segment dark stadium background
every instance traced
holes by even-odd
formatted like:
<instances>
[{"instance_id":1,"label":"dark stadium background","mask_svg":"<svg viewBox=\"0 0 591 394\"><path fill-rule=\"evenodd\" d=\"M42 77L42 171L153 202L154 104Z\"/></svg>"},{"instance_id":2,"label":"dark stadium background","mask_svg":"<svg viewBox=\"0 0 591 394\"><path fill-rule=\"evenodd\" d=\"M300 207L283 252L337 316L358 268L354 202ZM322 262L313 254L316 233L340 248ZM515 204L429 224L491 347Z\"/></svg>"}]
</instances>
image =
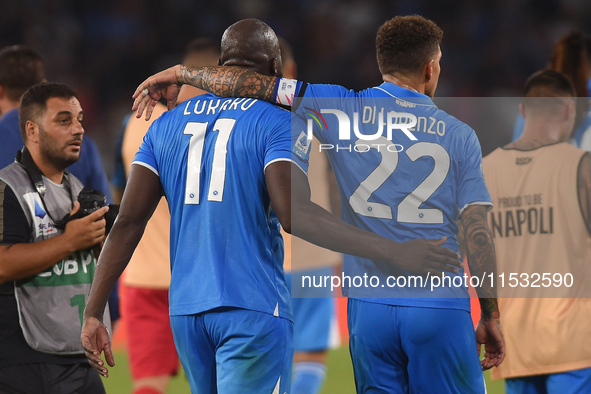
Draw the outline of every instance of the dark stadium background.
<instances>
[{"instance_id":1,"label":"dark stadium background","mask_svg":"<svg viewBox=\"0 0 591 394\"><path fill-rule=\"evenodd\" d=\"M178 63L186 44L196 37L207 37L219 40L225 28L239 19L255 17L263 20L293 45L300 79L315 83L338 83L354 90L381 84L375 57L374 41L377 28L386 20L397 15L420 14L435 21L444 30L442 69L437 95L440 105L475 128L486 154L509 140L518 100L505 100L497 108L512 105L501 121L491 128L486 118L473 119L472 110L479 102L484 108L488 102L456 97L519 97L524 80L531 74L546 65L554 40L574 29L591 34L591 0L343 0L238 0L222 1L170 0L166 1L134 0L0 0L0 47L25 43L41 53L46 61L47 80L67 83L78 90L85 114L85 130L98 143L108 175L112 174L116 138L122 121L132 105L131 95L139 83L152 73ZM499 120L498 111L492 110L486 116ZM110 378L110 387L121 385ZM497 103L500 99L484 99Z\"/></svg>"},{"instance_id":2,"label":"dark stadium background","mask_svg":"<svg viewBox=\"0 0 591 394\"><path fill-rule=\"evenodd\" d=\"M173 0L169 1L125 0L80 1L76 0L0 0L0 47L20 43L28 44L41 53L45 59L48 79L68 83L79 91L85 114L86 131L99 145L107 172L111 175L115 140L121 121L131 106L130 97L136 86L151 73L178 63L185 46L193 37L204 36L219 40L225 28L239 19L253 17L261 18L293 45L301 79L312 82L337 83L356 90L381 83L375 59L374 40L377 29L384 21L396 15L417 13L434 20L444 30L442 70L437 97L490 97L519 96L525 77L545 66L554 40L573 29L591 32L591 2L586 0L403 0L399 1L359 0L332 1L328 0L242 0L220 1ZM473 125L479 135L485 154L507 139L508 130L483 131Z\"/></svg>"}]
</instances>

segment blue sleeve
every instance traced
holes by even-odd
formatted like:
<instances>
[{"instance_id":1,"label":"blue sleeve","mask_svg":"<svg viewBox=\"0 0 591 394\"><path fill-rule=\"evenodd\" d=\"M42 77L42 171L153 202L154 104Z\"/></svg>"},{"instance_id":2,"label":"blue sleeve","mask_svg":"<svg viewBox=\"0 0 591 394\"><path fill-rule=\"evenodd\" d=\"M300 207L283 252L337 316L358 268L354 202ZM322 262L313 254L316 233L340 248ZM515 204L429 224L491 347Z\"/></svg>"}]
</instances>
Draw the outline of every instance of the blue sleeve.
<instances>
[{"instance_id":1,"label":"blue sleeve","mask_svg":"<svg viewBox=\"0 0 591 394\"><path fill-rule=\"evenodd\" d=\"M513 133L512 140L513 141L517 140L521 135L523 131L524 123L524 119L522 115L518 114L514 127Z\"/></svg>"},{"instance_id":2,"label":"blue sleeve","mask_svg":"<svg viewBox=\"0 0 591 394\"><path fill-rule=\"evenodd\" d=\"M474 131L470 129L470 131L465 141L462 156L458 163L457 205L461 212L468 204L475 203L483 203L480 205L492 205L491 198L486 185L482 168L482 156L480 144Z\"/></svg>"},{"instance_id":3,"label":"blue sleeve","mask_svg":"<svg viewBox=\"0 0 591 394\"><path fill-rule=\"evenodd\" d=\"M297 98L330 97L348 97L354 95L355 92L338 85L324 84L310 84L292 79L278 78L276 84L274 94L274 104L289 106L294 108L298 106Z\"/></svg>"},{"instance_id":4,"label":"blue sleeve","mask_svg":"<svg viewBox=\"0 0 591 394\"><path fill-rule=\"evenodd\" d=\"M122 146L126 128L131 114L128 114L125 118L121 127L118 138L116 146L115 155L115 166L113 176L110 182L115 186L122 189L126 187L126 178L125 167L123 162L122 153Z\"/></svg>"},{"instance_id":5,"label":"blue sleeve","mask_svg":"<svg viewBox=\"0 0 591 394\"><path fill-rule=\"evenodd\" d=\"M314 123L319 127L313 126L313 132L317 139L322 143L328 142L329 138L326 134L328 131L326 114L322 113L323 109L332 108L347 108L347 99L351 97L357 97L355 91L347 89L339 85L321 84L304 84L301 89L299 98L292 110L298 116L306 122L309 119L313 119ZM329 115L329 118L335 115Z\"/></svg>"},{"instance_id":6,"label":"blue sleeve","mask_svg":"<svg viewBox=\"0 0 591 394\"><path fill-rule=\"evenodd\" d=\"M591 132L591 112L587 112L587 113L577 128L573 131L571 139L575 142L577 147L588 150L588 146L582 147L583 137Z\"/></svg>"},{"instance_id":7,"label":"blue sleeve","mask_svg":"<svg viewBox=\"0 0 591 394\"><path fill-rule=\"evenodd\" d=\"M351 97L355 95L354 91L339 85L327 84L304 84L302 87L302 92L300 96L307 98L322 98L326 97L330 98L345 97Z\"/></svg>"},{"instance_id":8,"label":"blue sleeve","mask_svg":"<svg viewBox=\"0 0 591 394\"><path fill-rule=\"evenodd\" d=\"M85 136L83 142L79 161L68 168L69 171L81 181L83 185L102 192L107 196L107 203L113 203L108 179L103 166L98 149L94 141L89 136Z\"/></svg>"},{"instance_id":9,"label":"blue sleeve","mask_svg":"<svg viewBox=\"0 0 591 394\"><path fill-rule=\"evenodd\" d=\"M132 163L140 163L144 166L151 170L156 174L159 175L159 171L155 155L154 148L153 138L154 130L159 126L161 122L161 118L159 118L153 122L144 137L141 146L136 154Z\"/></svg>"},{"instance_id":10,"label":"blue sleeve","mask_svg":"<svg viewBox=\"0 0 591 394\"><path fill-rule=\"evenodd\" d=\"M267 137L265 146L264 157L264 166L265 168L274 161L291 161L290 144L290 112L281 110L282 112L281 116L273 117L273 123L270 127L270 131Z\"/></svg>"}]
</instances>

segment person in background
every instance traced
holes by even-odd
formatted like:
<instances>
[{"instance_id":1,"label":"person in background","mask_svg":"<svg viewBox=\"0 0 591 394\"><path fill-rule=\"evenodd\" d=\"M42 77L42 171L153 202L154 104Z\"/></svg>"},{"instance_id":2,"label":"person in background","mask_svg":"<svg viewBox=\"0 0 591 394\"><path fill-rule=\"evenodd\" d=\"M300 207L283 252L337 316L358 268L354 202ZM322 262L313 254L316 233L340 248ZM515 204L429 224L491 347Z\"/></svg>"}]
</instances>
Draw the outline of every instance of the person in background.
<instances>
[{"instance_id":1,"label":"person in background","mask_svg":"<svg viewBox=\"0 0 591 394\"><path fill-rule=\"evenodd\" d=\"M579 147L587 151L591 151L591 110L586 112L585 117L582 121L582 125L587 125L587 128L579 132L581 136L580 135L580 140ZM586 35L585 40L585 46L587 57L587 64L588 68L587 75L587 89L591 96L591 35ZM583 126L581 129L585 128Z\"/></svg>"},{"instance_id":2,"label":"person in background","mask_svg":"<svg viewBox=\"0 0 591 394\"><path fill-rule=\"evenodd\" d=\"M483 159L484 174L492 199L500 203L489 212L497 253L499 274L505 274L511 282L510 273L519 273L519 286L524 286L524 277L530 277L532 287L525 292L511 293L499 298L499 307L502 312L501 320L506 338L507 355L503 364L491 371L493 379L506 378L506 394L575 394L591 392L591 343L586 339L591 337L591 301L589 297L588 267L591 260L591 154L568 144L575 119L577 91L569 78L564 74L551 70L543 70L532 75L525 84L524 100L519 109L525 120L522 134L519 139L494 151ZM549 287L547 281L564 273L571 274L576 282L571 293L549 293L561 290ZM524 202L518 206L501 203L516 197L522 198ZM542 289L544 298L532 298L535 286ZM536 275L542 279L537 284Z\"/></svg>"},{"instance_id":3,"label":"person in background","mask_svg":"<svg viewBox=\"0 0 591 394\"><path fill-rule=\"evenodd\" d=\"M45 75L43 59L35 50L23 45L7 46L0 51L0 115L0 169L15 161L16 153L23 148L23 140L20 132L18 116L19 101L21 96L28 88L45 80ZM68 171L79 179L84 186L100 191L106 195L107 203L111 203L112 199L107 176L104 170L98 149L94 141L86 134L81 150L79 160L68 167ZM116 288L109 299L111 320L114 325L119 318L118 295Z\"/></svg>"},{"instance_id":4,"label":"person in background","mask_svg":"<svg viewBox=\"0 0 591 394\"><path fill-rule=\"evenodd\" d=\"M79 211L80 205L75 196L83 189L82 183L65 169L79 159L84 131L82 126L83 112L75 92L66 85L51 83L40 83L28 89L22 97L19 113L21 131L25 146L17 160L0 171L0 393L101 394L105 392L99 375L93 370L84 356L79 340L83 312L96 266L94 247L101 244L105 238L106 222L103 217L109 208L104 206L84 217L64 222L65 215Z\"/></svg>"},{"instance_id":5,"label":"person in background","mask_svg":"<svg viewBox=\"0 0 591 394\"><path fill-rule=\"evenodd\" d=\"M170 215L166 200L162 199L151 218L122 278L122 288L121 307L125 320L130 368L133 381L133 394L143 394L164 393L171 377L178 373L179 359L175 348L172 331L170 326L168 290L170 285ZM166 106L158 104L153 117L149 122L135 117L133 113L126 117L116 153L115 176L112 181L115 196L120 202L125 186L131 164L150 125L166 110ZM198 38L188 44L183 61L185 65L196 66L216 65L219 58L219 45L209 39ZM205 92L191 86L185 85L179 99L180 103Z\"/></svg>"},{"instance_id":6,"label":"person in background","mask_svg":"<svg viewBox=\"0 0 591 394\"><path fill-rule=\"evenodd\" d=\"M591 114L589 111L589 90L591 74L589 59L588 46L589 38L587 38L579 31L574 31L562 37L555 43L547 69L560 72L570 78L575 88L577 100L577 112L572 134L568 139L573 145L586 150L591 150ZM514 129L512 141L516 141L519 138L523 130L524 120L521 114L519 114Z\"/></svg>"},{"instance_id":7,"label":"person in background","mask_svg":"<svg viewBox=\"0 0 591 394\"><path fill-rule=\"evenodd\" d=\"M0 146L0 169L14 161L17 151L23 148L23 144L18 125L18 114L19 100L22 94L30 87L45 80L45 74L43 61L40 55L32 49L23 45L16 45L3 48L0 52L0 112L2 116L0 120L0 138L2 142ZM107 203L112 202L108 180L104 170L98 149L94 141L86 134L83 143L79 161L70 166L68 170L78 178L85 186L103 192L107 197Z\"/></svg>"},{"instance_id":8,"label":"person in background","mask_svg":"<svg viewBox=\"0 0 591 394\"><path fill-rule=\"evenodd\" d=\"M0 169L14 162L18 151L22 149L24 144L19 127L18 116L19 100L23 93L30 87L43 81L45 78L42 58L36 51L24 46L12 46L0 49L0 141Z\"/></svg>"}]
</instances>

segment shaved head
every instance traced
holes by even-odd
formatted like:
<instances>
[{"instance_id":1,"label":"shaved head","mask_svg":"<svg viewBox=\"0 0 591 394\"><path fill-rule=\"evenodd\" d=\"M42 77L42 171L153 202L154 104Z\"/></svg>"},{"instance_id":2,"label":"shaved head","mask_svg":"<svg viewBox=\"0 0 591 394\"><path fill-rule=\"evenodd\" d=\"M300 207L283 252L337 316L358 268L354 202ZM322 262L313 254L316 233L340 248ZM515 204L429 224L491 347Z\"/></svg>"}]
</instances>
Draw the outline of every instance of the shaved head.
<instances>
[{"instance_id":1,"label":"shaved head","mask_svg":"<svg viewBox=\"0 0 591 394\"><path fill-rule=\"evenodd\" d=\"M265 23L257 19L244 19L230 26L223 34L221 44L221 51L220 64L226 66L237 66L251 68L261 74L269 76L281 76L282 67L280 50L278 38L273 30Z\"/></svg>"}]
</instances>

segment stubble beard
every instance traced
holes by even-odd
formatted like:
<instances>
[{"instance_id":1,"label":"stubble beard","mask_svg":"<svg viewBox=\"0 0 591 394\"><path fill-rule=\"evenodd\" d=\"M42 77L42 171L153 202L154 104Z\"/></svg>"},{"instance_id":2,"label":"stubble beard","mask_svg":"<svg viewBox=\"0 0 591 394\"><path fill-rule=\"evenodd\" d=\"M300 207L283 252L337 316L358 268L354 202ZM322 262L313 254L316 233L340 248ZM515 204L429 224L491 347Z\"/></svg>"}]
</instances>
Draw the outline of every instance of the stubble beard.
<instances>
[{"instance_id":1,"label":"stubble beard","mask_svg":"<svg viewBox=\"0 0 591 394\"><path fill-rule=\"evenodd\" d=\"M79 160L80 155L80 151L76 154L70 154L66 153L66 149L68 149L69 145L72 141L68 141L67 143L60 147L56 141L43 130L40 130L39 137L39 143L40 155L43 161L51 164L56 168L62 171Z\"/></svg>"}]
</instances>

